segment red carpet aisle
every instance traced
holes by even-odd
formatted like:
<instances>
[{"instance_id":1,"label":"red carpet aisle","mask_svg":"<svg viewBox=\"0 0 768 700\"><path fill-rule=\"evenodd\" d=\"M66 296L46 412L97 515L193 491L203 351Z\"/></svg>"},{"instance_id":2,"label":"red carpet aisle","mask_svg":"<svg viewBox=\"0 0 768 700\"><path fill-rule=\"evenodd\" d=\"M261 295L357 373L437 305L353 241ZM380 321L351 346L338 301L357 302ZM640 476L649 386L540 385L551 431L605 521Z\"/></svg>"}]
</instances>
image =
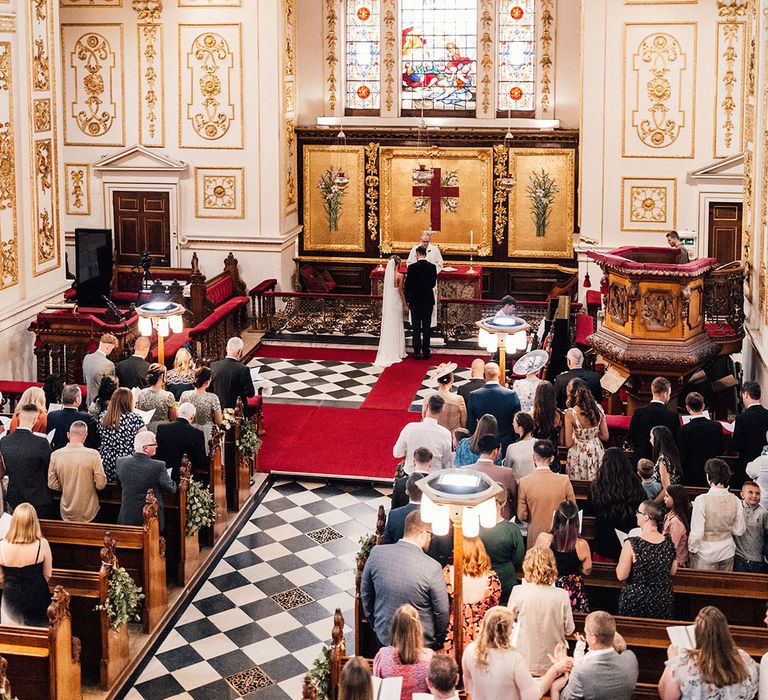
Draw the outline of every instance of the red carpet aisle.
<instances>
[{"instance_id":1,"label":"red carpet aisle","mask_svg":"<svg viewBox=\"0 0 768 700\"><path fill-rule=\"evenodd\" d=\"M259 472L274 471L286 473L392 479L396 461L392 456L393 443L406 423L419 420L420 415L405 411L352 409L280 404L269 404L264 408L268 432L259 455Z\"/></svg>"}]
</instances>

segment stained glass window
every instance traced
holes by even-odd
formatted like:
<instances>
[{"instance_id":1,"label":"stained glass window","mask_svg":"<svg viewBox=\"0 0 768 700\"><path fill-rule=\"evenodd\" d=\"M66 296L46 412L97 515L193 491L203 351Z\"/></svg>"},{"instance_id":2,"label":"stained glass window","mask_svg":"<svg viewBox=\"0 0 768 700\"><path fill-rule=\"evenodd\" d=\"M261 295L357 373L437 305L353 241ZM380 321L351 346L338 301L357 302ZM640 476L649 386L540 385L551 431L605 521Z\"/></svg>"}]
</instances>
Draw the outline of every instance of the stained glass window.
<instances>
[{"instance_id":1,"label":"stained glass window","mask_svg":"<svg viewBox=\"0 0 768 700\"><path fill-rule=\"evenodd\" d=\"M380 7L379 0L346 0L346 108L351 109L378 110L380 106Z\"/></svg>"},{"instance_id":2,"label":"stained glass window","mask_svg":"<svg viewBox=\"0 0 768 700\"><path fill-rule=\"evenodd\" d=\"M463 111L476 110L477 48L477 0L400 0L402 90L401 107L404 112L435 111Z\"/></svg>"},{"instance_id":3,"label":"stained glass window","mask_svg":"<svg viewBox=\"0 0 768 700\"><path fill-rule=\"evenodd\" d=\"M498 47L498 99L497 108L499 112L515 111L534 111L535 105L535 0L499 0Z\"/></svg>"}]
</instances>

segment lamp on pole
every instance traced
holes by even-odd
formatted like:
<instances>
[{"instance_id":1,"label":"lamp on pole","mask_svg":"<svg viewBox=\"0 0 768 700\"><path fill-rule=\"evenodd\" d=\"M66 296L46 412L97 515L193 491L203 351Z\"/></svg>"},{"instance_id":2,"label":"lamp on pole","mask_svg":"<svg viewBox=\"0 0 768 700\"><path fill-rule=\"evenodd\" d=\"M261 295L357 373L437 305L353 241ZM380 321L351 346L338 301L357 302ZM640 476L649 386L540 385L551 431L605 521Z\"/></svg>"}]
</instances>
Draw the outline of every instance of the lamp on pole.
<instances>
[{"instance_id":1,"label":"lamp on pole","mask_svg":"<svg viewBox=\"0 0 768 700\"><path fill-rule=\"evenodd\" d=\"M496 508L495 495L503 489L486 474L466 468L453 468L435 472L416 482L422 493L420 515L422 520L431 525L432 532L436 537L448 534L452 522L454 543L453 549L454 583L453 618L455 659L460 669L463 649L463 537L478 537L480 526L490 528L496 525Z\"/></svg>"},{"instance_id":2,"label":"lamp on pole","mask_svg":"<svg viewBox=\"0 0 768 700\"><path fill-rule=\"evenodd\" d=\"M489 316L475 323L479 328L478 345L485 348L488 352L493 353L498 350L501 381L506 385L506 351L507 347L516 351L522 351L527 349L528 341L527 333L531 328L524 320L516 316L509 316L497 317Z\"/></svg>"},{"instance_id":3,"label":"lamp on pole","mask_svg":"<svg viewBox=\"0 0 768 700\"><path fill-rule=\"evenodd\" d=\"M159 301L151 301L136 307L136 312L139 317L138 325L140 335L152 338L153 330L157 332L158 342L158 363L164 365L165 361L164 346L164 339L172 333L182 333L184 326L183 322L184 306L175 302L161 300Z\"/></svg>"}]
</instances>

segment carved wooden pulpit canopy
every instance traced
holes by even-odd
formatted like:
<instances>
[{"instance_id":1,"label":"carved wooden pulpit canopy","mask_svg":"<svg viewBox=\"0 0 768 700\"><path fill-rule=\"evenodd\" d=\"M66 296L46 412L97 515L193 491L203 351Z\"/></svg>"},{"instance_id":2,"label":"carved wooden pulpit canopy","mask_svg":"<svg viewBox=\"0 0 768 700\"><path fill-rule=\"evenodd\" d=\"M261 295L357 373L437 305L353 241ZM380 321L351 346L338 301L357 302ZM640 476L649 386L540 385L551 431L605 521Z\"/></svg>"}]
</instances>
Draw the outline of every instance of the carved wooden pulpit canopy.
<instances>
[{"instance_id":1,"label":"carved wooden pulpit canopy","mask_svg":"<svg viewBox=\"0 0 768 700\"><path fill-rule=\"evenodd\" d=\"M655 376L664 376L672 382L673 395L679 392L687 378L719 355L719 345L706 333L704 319L704 279L718 266L715 258L704 258L684 264L676 264L680 252L673 248L626 246L605 253L591 252L587 253L604 271L608 291L605 302L606 316L602 327L586 341L610 364L629 374L625 386L629 392L628 412L630 416L636 406L646 403L651 399L650 385Z\"/></svg>"}]
</instances>

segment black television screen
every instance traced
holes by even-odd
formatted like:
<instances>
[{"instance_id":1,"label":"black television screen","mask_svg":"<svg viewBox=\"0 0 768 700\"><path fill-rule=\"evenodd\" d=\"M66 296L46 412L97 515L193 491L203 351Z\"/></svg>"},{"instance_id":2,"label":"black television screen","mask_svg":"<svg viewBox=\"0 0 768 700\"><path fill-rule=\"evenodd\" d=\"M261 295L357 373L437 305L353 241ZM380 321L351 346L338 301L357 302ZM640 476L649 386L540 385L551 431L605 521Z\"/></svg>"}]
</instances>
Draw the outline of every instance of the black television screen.
<instances>
[{"instance_id":1,"label":"black television screen","mask_svg":"<svg viewBox=\"0 0 768 700\"><path fill-rule=\"evenodd\" d=\"M102 307L106 306L102 296L109 296L109 290L112 273L112 233L110 229L75 229L75 248L76 260L75 268L77 300L78 305Z\"/></svg>"}]
</instances>

